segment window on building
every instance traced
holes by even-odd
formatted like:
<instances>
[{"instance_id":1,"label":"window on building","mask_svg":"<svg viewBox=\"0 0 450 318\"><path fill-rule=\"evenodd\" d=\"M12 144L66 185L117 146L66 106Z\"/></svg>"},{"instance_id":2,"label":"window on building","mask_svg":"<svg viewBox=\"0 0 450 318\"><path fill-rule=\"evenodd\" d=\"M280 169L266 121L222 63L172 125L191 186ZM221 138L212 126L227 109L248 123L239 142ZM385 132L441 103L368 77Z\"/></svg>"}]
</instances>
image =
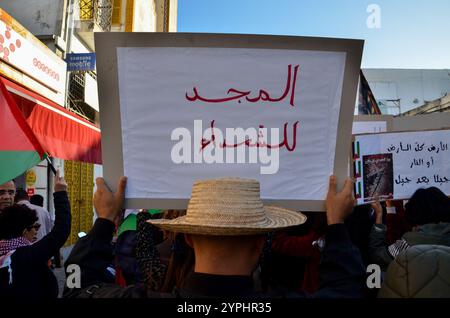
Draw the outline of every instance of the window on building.
<instances>
[{"instance_id":1,"label":"window on building","mask_svg":"<svg viewBox=\"0 0 450 318\"><path fill-rule=\"evenodd\" d=\"M67 101L67 105L70 110L75 113L87 120L95 124L97 117L97 115L95 110L85 102L85 72L71 72L69 80L69 88ZM96 79L96 75L92 72L89 73Z\"/></svg>"}]
</instances>

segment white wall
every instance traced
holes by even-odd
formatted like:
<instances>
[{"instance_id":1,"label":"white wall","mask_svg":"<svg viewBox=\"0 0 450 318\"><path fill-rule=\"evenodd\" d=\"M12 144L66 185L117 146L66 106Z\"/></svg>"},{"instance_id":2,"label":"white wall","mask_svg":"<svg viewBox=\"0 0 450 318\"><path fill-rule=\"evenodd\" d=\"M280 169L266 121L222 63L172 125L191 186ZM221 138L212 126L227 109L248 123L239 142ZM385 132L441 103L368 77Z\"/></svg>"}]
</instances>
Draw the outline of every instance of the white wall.
<instances>
[{"instance_id":1,"label":"white wall","mask_svg":"<svg viewBox=\"0 0 450 318\"><path fill-rule=\"evenodd\" d=\"M60 0L0 0L0 6L28 30L36 36L43 35L59 35L61 31L61 25L63 13L63 9L64 1Z\"/></svg>"},{"instance_id":2,"label":"white wall","mask_svg":"<svg viewBox=\"0 0 450 318\"><path fill-rule=\"evenodd\" d=\"M54 182L54 176L52 171L48 180L48 184L49 192L52 196L49 196L49 210L51 214L54 214L55 212L54 204L53 200ZM62 159L56 158L52 158L53 165L55 169L60 171L60 175L64 177L64 160Z\"/></svg>"},{"instance_id":3,"label":"white wall","mask_svg":"<svg viewBox=\"0 0 450 318\"><path fill-rule=\"evenodd\" d=\"M171 0L170 3L169 25L169 32L177 32L178 12L178 0Z\"/></svg>"},{"instance_id":4,"label":"white wall","mask_svg":"<svg viewBox=\"0 0 450 318\"><path fill-rule=\"evenodd\" d=\"M96 110L98 113L99 109L98 94L97 82L89 73L85 73L85 102L90 106Z\"/></svg>"},{"instance_id":5,"label":"white wall","mask_svg":"<svg viewBox=\"0 0 450 318\"><path fill-rule=\"evenodd\" d=\"M133 32L152 32L156 31L156 20L154 4L153 0L134 0L133 25Z\"/></svg>"},{"instance_id":6,"label":"white wall","mask_svg":"<svg viewBox=\"0 0 450 318\"><path fill-rule=\"evenodd\" d=\"M427 101L431 101L440 98L446 94L450 94L450 70L431 70L409 69L364 69L363 71L375 97L379 101L390 99L400 99L401 113L422 105Z\"/></svg>"},{"instance_id":7,"label":"white wall","mask_svg":"<svg viewBox=\"0 0 450 318\"><path fill-rule=\"evenodd\" d=\"M90 53L90 51L81 40L80 41L74 33L71 38L70 47L70 52L77 53Z\"/></svg>"},{"instance_id":8,"label":"white wall","mask_svg":"<svg viewBox=\"0 0 450 318\"><path fill-rule=\"evenodd\" d=\"M29 170L34 170L34 171L36 175L36 181L34 185L32 186L35 190L35 194L43 195L44 199L44 207L47 208L48 200L48 186L47 165L47 161L45 160L40 163L40 164L36 166Z\"/></svg>"},{"instance_id":9,"label":"white wall","mask_svg":"<svg viewBox=\"0 0 450 318\"><path fill-rule=\"evenodd\" d=\"M96 190L97 189L95 181L97 177L103 177L103 167L102 165L94 164L94 194ZM94 207L93 222L94 223L97 217L97 215Z\"/></svg>"},{"instance_id":10,"label":"white wall","mask_svg":"<svg viewBox=\"0 0 450 318\"><path fill-rule=\"evenodd\" d=\"M30 170L34 171L36 178L34 184L26 184L26 176L28 171L24 172L22 175L18 176L13 180L15 180L16 188L21 188L25 190L31 188L35 188L34 194L38 194L44 196L44 208L47 208L48 199L48 195L47 170L47 164L46 159L37 165L29 169Z\"/></svg>"}]
</instances>

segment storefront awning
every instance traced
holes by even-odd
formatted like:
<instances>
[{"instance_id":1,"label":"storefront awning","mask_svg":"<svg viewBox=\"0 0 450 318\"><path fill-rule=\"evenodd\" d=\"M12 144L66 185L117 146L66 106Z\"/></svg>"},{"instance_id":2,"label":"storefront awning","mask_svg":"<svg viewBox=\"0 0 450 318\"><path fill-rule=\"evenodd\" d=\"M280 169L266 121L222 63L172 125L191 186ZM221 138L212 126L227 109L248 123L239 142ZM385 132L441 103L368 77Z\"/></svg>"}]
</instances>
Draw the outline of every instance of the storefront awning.
<instances>
[{"instance_id":1,"label":"storefront awning","mask_svg":"<svg viewBox=\"0 0 450 318\"><path fill-rule=\"evenodd\" d=\"M29 90L2 77L0 77L24 115L26 120L46 152L50 156L66 160L70 160L101 164L101 138L100 129L77 115L66 110L55 103Z\"/></svg>"}]
</instances>

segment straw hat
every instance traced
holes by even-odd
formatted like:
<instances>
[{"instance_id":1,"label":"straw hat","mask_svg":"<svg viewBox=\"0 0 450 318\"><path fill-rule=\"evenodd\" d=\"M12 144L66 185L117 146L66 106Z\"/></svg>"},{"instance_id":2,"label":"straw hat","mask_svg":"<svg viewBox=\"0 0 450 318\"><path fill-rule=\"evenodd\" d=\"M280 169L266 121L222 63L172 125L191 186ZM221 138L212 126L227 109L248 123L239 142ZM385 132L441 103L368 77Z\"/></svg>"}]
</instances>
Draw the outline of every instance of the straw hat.
<instances>
[{"instance_id":1,"label":"straw hat","mask_svg":"<svg viewBox=\"0 0 450 318\"><path fill-rule=\"evenodd\" d=\"M258 181L250 179L232 178L222 178L195 182L186 215L172 220L162 219L154 219L147 221L152 224L165 230L182 233L206 235L227 235L232 236L260 234L302 224L306 221L306 216L299 212L271 206L263 206L260 196L260 185Z\"/></svg>"}]
</instances>

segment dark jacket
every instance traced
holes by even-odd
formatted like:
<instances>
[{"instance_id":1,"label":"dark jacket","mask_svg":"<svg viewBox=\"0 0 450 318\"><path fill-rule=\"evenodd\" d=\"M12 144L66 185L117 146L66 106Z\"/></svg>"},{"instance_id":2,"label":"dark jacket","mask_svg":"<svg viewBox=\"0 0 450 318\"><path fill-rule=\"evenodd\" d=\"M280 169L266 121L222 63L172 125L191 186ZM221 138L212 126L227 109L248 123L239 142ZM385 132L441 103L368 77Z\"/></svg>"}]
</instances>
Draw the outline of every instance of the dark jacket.
<instances>
[{"instance_id":1,"label":"dark jacket","mask_svg":"<svg viewBox=\"0 0 450 318\"><path fill-rule=\"evenodd\" d=\"M104 283L104 275L105 269L112 259L111 241L115 225L109 220L98 218L89 234L78 241L66 262L66 267L70 264L79 264L81 271L81 288L65 289L64 297L94 298L163 297L237 297L261 297L266 296L254 292L252 281L250 277L236 276L222 276L194 273L190 274L181 290L177 290L174 294L170 295L158 293L150 290L143 284L122 288L116 285ZM344 224L336 224L328 227L326 238L326 244L320 266L320 290L312 296L324 298L333 297L361 297L365 281L365 272L359 252L351 243ZM275 292L267 296L276 297L305 296L301 294L287 294Z\"/></svg>"},{"instance_id":2,"label":"dark jacket","mask_svg":"<svg viewBox=\"0 0 450 318\"><path fill-rule=\"evenodd\" d=\"M70 204L68 199L67 192L54 192L55 220L54 226L50 233L34 244L19 248L11 255L12 284L9 284L9 274L7 268L3 268L0 277L0 299L9 298L56 298L58 295L58 284L55 276L48 266L48 261L64 244L70 234L71 224Z\"/></svg>"},{"instance_id":3,"label":"dark jacket","mask_svg":"<svg viewBox=\"0 0 450 318\"><path fill-rule=\"evenodd\" d=\"M304 270L303 276L302 278L296 287L301 290L311 293L315 292L319 286L319 267L321 256L319 247L313 245L313 242L318 240L320 236L315 229L311 229L306 235L294 236L289 235L285 232L278 233L274 238L272 244L272 251L275 255L274 259L281 259L282 261L275 274L280 276L288 282L293 282L296 273L299 272L299 259L303 260ZM289 262L295 265L292 270L288 270L286 262Z\"/></svg>"}]
</instances>

